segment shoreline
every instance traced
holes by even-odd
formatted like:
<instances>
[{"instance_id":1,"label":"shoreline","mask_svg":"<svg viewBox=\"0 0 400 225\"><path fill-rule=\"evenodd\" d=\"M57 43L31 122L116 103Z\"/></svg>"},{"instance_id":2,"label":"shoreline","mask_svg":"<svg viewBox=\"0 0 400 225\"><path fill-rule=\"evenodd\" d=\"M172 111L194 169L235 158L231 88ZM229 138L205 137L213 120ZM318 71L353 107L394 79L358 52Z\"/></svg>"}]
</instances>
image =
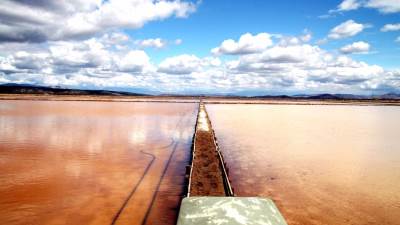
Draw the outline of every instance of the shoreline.
<instances>
[{"instance_id":1,"label":"shoreline","mask_svg":"<svg viewBox=\"0 0 400 225\"><path fill-rule=\"evenodd\" d=\"M392 99L394 100L364 99L349 99L343 100L327 99L323 100L311 99L297 99L265 98L267 99L259 98L231 97L204 97L182 96L104 96L82 95L44 95L22 94L0 94L0 100L19 100L42 101L86 101L109 102L154 102L193 103L197 103L201 100L206 104L261 104L284 105L345 105L368 106L400 106L400 100Z\"/></svg>"}]
</instances>

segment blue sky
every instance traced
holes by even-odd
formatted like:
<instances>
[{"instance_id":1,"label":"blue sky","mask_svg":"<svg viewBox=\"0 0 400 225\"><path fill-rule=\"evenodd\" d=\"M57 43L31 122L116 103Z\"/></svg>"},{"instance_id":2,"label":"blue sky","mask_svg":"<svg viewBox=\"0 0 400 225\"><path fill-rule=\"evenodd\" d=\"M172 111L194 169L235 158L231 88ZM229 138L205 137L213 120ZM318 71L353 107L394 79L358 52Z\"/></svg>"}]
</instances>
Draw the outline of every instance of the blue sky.
<instances>
[{"instance_id":1,"label":"blue sky","mask_svg":"<svg viewBox=\"0 0 400 225\"><path fill-rule=\"evenodd\" d=\"M184 40L183 44L177 48L168 49L168 51L155 51L155 57L159 60L169 56L188 53L204 56L209 55L210 49L218 45L222 40L230 38L238 38L244 33L249 32L255 34L263 32L298 36L306 29L312 32L314 41L322 39L328 34L330 29L347 20L352 19L360 23L370 24L373 26L355 37L329 42L321 46L328 50L335 50L348 43L359 40L368 41L373 45L374 54L356 55L357 59L391 68L400 68L400 44L396 44L395 40L400 32L379 32L385 24L400 22L400 13L383 14L374 9L364 8L347 12L337 13L328 18L323 19L319 17L328 14L329 10L336 8L340 1L334 0L319 1L315 0L295 0L269 1L251 0L243 1L219 0L217 1L202 1L194 14L185 19L173 18L160 22L150 23L138 30L128 30L127 33L133 37L143 39L155 37L163 37L167 39L173 39L180 38Z\"/></svg>"},{"instance_id":2,"label":"blue sky","mask_svg":"<svg viewBox=\"0 0 400 225\"><path fill-rule=\"evenodd\" d=\"M277 1L235 0L204 1L101 0L80 0L55 2L48 0L33 2L4 0L0 4L0 83L29 83L52 86L140 91L150 93L243 93L250 94L347 93L368 94L400 91L400 0L333 0L321 1L313 0Z\"/></svg>"}]
</instances>

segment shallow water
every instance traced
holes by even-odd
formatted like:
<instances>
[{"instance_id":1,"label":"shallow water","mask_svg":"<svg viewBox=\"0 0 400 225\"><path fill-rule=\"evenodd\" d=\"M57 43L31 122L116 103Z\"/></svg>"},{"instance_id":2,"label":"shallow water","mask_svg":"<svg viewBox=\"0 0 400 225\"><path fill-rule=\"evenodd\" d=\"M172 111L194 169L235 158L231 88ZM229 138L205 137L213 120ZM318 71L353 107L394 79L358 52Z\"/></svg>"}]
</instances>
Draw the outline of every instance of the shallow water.
<instances>
[{"instance_id":1,"label":"shallow water","mask_svg":"<svg viewBox=\"0 0 400 225\"><path fill-rule=\"evenodd\" d=\"M263 196L272 198L290 225L305 224L335 225L352 224L362 225L367 224L393 225L400 224L400 143L399 139L400 117L400 107L378 106L342 106L258 105L206 105L220 146L228 165L235 193L240 196Z\"/></svg>"},{"instance_id":2,"label":"shallow water","mask_svg":"<svg viewBox=\"0 0 400 225\"><path fill-rule=\"evenodd\" d=\"M189 163L191 141L197 112L197 104L175 103L133 103L111 102L45 101L0 101L0 224L111 224L114 219L115 224L174 224L181 197L185 191L185 166Z\"/></svg>"}]
</instances>

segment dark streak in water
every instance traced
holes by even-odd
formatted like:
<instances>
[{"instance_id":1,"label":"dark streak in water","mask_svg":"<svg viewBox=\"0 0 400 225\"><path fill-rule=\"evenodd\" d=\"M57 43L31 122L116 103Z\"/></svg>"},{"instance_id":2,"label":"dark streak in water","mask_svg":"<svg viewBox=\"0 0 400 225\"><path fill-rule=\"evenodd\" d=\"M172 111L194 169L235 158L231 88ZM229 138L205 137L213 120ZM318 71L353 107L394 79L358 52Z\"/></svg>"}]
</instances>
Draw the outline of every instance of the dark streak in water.
<instances>
[{"instance_id":1,"label":"dark streak in water","mask_svg":"<svg viewBox=\"0 0 400 225\"><path fill-rule=\"evenodd\" d=\"M142 151L139 151L142 153L151 157L151 161L150 162L147 166L145 170L140 179L131 191L125 200L121 207L115 215L112 221L111 225L114 225L118 219L120 215L123 211L129 201L133 195L136 191L138 187L148 172L156 157L153 154Z\"/></svg>"},{"instance_id":2,"label":"dark streak in water","mask_svg":"<svg viewBox=\"0 0 400 225\"><path fill-rule=\"evenodd\" d=\"M161 184L163 179L164 178L170 163L175 152L178 146L178 144L180 143L173 139L172 141L173 145L173 149L164 168L162 175L159 180L156 190L153 194L152 199L150 205L142 222L142 225L144 225L146 224L151 211ZM176 127L178 128L179 126L182 122L183 117L181 116L179 121L178 122Z\"/></svg>"}]
</instances>

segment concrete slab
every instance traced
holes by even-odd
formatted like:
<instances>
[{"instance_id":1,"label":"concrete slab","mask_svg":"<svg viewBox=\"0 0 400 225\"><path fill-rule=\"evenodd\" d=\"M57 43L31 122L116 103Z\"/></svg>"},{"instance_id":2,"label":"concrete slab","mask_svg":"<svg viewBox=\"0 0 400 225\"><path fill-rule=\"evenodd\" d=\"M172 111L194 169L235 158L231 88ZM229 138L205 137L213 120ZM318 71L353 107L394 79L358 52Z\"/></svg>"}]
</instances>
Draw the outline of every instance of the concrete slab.
<instances>
[{"instance_id":1,"label":"concrete slab","mask_svg":"<svg viewBox=\"0 0 400 225\"><path fill-rule=\"evenodd\" d=\"M182 200L178 221L177 225L255 225L287 225L287 224L272 200L266 198L252 197L189 197Z\"/></svg>"}]
</instances>

